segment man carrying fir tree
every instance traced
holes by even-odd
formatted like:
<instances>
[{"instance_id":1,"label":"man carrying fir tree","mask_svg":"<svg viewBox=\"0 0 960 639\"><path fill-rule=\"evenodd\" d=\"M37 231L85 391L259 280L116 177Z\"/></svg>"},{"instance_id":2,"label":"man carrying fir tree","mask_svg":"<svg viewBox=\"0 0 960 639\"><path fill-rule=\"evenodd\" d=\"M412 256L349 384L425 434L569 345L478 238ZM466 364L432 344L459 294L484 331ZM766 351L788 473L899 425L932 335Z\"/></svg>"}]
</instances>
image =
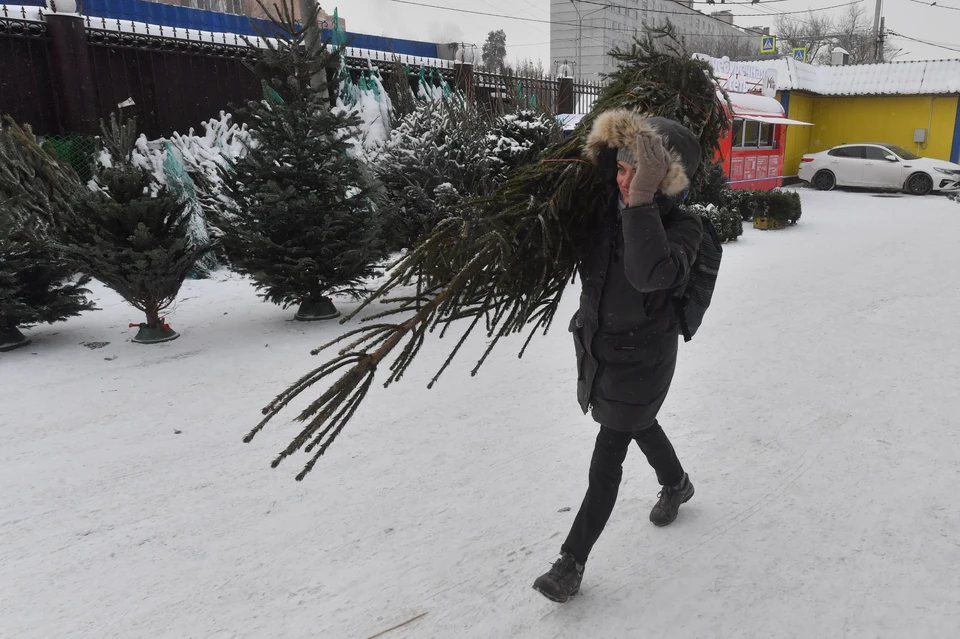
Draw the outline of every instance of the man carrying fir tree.
<instances>
[{"instance_id":1,"label":"man carrying fir tree","mask_svg":"<svg viewBox=\"0 0 960 639\"><path fill-rule=\"evenodd\" d=\"M534 582L536 589L559 603L578 592L586 560L613 510L629 443L635 439L657 473L663 489L650 517L656 525L673 523L682 504L693 496L693 487L657 418L674 374L681 315L686 339L696 331L713 291L721 250L711 224L673 202L700 170L700 157L713 157L728 126L729 103L705 62L687 56L671 28L636 43L630 50L610 53L620 64L591 111L569 137L545 150L536 164L521 168L487 197L464 203L424 238L391 269L385 283L350 315L354 318L375 300L391 300L392 309L371 317L370 325L348 332L318 350L346 344L334 358L299 379L264 408L264 418L243 439L249 442L297 397L322 380L335 379L300 415L303 427L273 461L274 467L301 449L310 456L296 478L302 481L344 430L372 386L379 368L389 368L385 386L400 381L434 328L460 323L464 331L429 385L437 381L475 328L491 339L472 372L476 373L492 350L508 336L530 331L523 350L538 333L549 331L573 275L579 270L583 287L579 311L572 322L578 365L578 400L601 426L594 452L587 495L554 568Z\"/></svg>"},{"instance_id":2,"label":"man carrying fir tree","mask_svg":"<svg viewBox=\"0 0 960 639\"><path fill-rule=\"evenodd\" d=\"M656 418L672 381L677 358L679 325L671 293L686 282L701 241L702 226L698 215L681 210L674 198L686 189L700 162L701 144L689 130L666 118L647 118L634 111L616 109L598 116L587 141L586 154L599 171L609 175L605 214L594 221L579 269L582 285L580 308L570 325L576 348L578 375L578 399L585 413L589 408L600 426L590 466L588 490L554 567L535 581L534 588L551 600L562 603L579 591L585 564L614 507L629 445L635 441L654 469L662 488L649 520L662 527L675 521L679 507L694 495L694 487Z\"/></svg>"}]
</instances>

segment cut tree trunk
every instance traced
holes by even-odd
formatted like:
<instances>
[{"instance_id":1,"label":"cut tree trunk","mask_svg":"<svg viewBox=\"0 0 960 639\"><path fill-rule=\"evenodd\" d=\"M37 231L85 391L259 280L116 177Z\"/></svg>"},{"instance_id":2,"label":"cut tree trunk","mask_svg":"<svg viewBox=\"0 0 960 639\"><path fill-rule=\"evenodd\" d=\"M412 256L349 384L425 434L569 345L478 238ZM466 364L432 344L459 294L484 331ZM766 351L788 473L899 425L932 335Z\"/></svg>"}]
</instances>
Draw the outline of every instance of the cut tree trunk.
<instances>
[{"instance_id":1,"label":"cut tree trunk","mask_svg":"<svg viewBox=\"0 0 960 639\"><path fill-rule=\"evenodd\" d=\"M149 328L159 328L161 325L161 321L159 315L159 309L154 305L146 307L145 312L147 321L145 325Z\"/></svg>"}]
</instances>

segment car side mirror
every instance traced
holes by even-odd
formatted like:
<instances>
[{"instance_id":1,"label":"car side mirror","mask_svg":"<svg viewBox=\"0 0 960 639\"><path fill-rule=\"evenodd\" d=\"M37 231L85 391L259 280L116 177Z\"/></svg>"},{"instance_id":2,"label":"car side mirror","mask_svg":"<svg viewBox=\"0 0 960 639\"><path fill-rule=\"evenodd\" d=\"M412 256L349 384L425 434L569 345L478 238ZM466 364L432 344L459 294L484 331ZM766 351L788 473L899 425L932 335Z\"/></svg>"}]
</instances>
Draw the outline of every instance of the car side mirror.
<instances>
[{"instance_id":1,"label":"car side mirror","mask_svg":"<svg viewBox=\"0 0 960 639\"><path fill-rule=\"evenodd\" d=\"M892 155L886 155L885 158L887 161L894 162L899 162L899 160L896 156Z\"/></svg>"}]
</instances>

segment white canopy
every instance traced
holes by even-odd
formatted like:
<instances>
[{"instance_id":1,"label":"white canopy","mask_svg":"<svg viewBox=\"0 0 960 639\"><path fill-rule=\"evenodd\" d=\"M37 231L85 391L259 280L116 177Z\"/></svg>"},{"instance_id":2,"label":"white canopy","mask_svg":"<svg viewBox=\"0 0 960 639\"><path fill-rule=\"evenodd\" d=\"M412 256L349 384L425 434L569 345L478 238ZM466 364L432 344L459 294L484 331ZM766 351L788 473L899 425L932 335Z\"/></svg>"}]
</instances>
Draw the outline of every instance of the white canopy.
<instances>
[{"instance_id":1,"label":"white canopy","mask_svg":"<svg viewBox=\"0 0 960 639\"><path fill-rule=\"evenodd\" d=\"M804 122L802 121L789 119L784 117L763 116L745 115L738 115L736 116L744 120L775 124L809 126L813 126L813 123Z\"/></svg>"}]
</instances>

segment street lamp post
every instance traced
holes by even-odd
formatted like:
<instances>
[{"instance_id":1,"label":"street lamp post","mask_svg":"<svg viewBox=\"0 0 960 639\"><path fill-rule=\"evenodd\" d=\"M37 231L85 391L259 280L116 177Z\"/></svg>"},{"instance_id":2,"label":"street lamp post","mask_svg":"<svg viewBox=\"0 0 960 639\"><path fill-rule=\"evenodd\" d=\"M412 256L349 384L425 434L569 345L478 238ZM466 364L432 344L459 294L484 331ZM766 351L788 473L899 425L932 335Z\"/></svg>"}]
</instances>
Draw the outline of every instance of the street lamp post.
<instances>
[{"instance_id":1,"label":"street lamp post","mask_svg":"<svg viewBox=\"0 0 960 639\"><path fill-rule=\"evenodd\" d=\"M580 17L580 11L576 3L576 0L570 0L578 16L578 29L576 42L577 46L577 54L576 65L577 73L579 73L580 65L580 50L581 34L580 27L582 27L582 21Z\"/></svg>"},{"instance_id":2,"label":"street lamp post","mask_svg":"<svg viewBox=\"0 0 960 639\"><path fill-rule=\"evenodd\" d=\"M603 6L586 14L579 18L578 34L578 58L577 69L578 77L582 80L582 69L581 51L582 33L582 25L583 19L593 14L604 10L608 8L607 6ZM605 34L605 30L606 26L604 21L603 29L604 27L604 37L602 38L603 46L606 47Z\"/></svg>"}]
</instances>

